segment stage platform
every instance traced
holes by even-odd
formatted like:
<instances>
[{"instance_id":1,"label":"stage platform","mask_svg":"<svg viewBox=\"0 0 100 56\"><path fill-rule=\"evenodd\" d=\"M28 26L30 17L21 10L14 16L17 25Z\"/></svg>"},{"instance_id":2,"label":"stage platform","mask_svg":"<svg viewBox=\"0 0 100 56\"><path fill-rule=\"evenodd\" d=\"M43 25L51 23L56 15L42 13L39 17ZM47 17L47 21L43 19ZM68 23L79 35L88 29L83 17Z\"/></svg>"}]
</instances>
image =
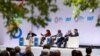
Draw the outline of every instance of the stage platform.
<instances>
[{"instance_id":1,"label":"stage platform","mask_svg":"<svg viewBox=\"0 0 100 56\"><path fill-rule=\"evenodd\" d=\"M50 51L51 49L51 51L54 50L60 50L61 52L61 56L71 56L71 50L72 52L73 48L61 48L51 47ZM39 56L41 52L42 48L43 47L31 47L32 49L33 54L34 52L34 56ZM95 47L92 51L92 55L90 56L100 56L100 49L95 49ZM76 48L76 50L81 50L83 55L84 56L86 55L85 50L85 48ZM21 52L24 52L25 50L25 46L20 46L21 50ZM1 51L2 50L6 48L7 47L0 46Z\"/></svg>"}]
</instances>

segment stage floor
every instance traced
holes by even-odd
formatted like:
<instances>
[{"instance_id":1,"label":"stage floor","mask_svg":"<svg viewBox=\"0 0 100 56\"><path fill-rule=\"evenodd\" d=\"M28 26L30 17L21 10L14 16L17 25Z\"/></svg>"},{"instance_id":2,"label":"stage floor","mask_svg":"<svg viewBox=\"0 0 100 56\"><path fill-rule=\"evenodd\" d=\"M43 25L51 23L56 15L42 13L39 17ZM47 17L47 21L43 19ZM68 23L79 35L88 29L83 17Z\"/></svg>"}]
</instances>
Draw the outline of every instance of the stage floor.
<instances>
[{"instance_id":1,"label":"stage floor","mask_svg":"<svg viewBox=\"0 0 100 56\"><path fill-rule=\"evenodd\" d=\"M54 50L60 50L61 52L61 56L71 56L71 51L74 49L68 48L61 48L51 47L51 51ZM39 56L41 52L42 48L43 47L31 47L32 49L33 54L34 52L34 56ZM100 49L93 49L92 51L92 55L90 56L100 56ZM85 50L85 48L78 48L75 50L81 50L83 55L84 56L86 55ZM20 46L21 50L21 52L24 52L25 50L25 46ZM2 50L6 48L4 47L0 47L1 50L2 48Z\"/></svg>"}]
</instances>

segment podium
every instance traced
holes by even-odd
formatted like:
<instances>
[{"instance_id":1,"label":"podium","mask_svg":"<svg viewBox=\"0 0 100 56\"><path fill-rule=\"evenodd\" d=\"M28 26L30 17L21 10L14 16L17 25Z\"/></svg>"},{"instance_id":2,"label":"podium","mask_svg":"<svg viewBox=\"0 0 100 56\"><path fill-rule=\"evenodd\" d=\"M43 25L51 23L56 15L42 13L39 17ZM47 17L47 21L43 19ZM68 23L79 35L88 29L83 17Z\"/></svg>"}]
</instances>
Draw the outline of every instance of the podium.
<instances>
[{"instance_id":1,"label":"podium","mask_svg":"<svg viewBox=\"0 0 100 56\"><path fill-rule=\"evenodd\" d=\"M69 40L67 42L67 47L70 48L79 48L79 37L69 37Z\"/></svg>"}]
</instances>

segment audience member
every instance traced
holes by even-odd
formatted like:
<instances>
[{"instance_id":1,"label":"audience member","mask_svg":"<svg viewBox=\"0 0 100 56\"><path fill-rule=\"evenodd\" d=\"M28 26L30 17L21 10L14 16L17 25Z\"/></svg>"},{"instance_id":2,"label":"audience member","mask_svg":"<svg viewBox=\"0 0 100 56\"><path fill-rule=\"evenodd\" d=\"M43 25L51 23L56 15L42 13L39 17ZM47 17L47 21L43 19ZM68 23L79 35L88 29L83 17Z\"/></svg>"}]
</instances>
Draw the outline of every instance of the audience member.
<instances>
[{"instance_id":1,"label":"audience member","mask_svg":"<svg viewBox=\"0 0 100 56\"><path fill-rule=\"evenodd\" d=\"M50 52L50 56L61 56L61 52L58 50L53 50Z\"/></svg>"},{"instance_id":2,"label":"audience member","mask_svg":"<svg viewBox=\"0 0 100 56\"><path fill-rule=\"evenodd\" d=\"M81 51L79 50L72 50L72 54L71 52L72 56L83 56Z\"/></svg>"},{"instance_id":3,"label":"audience member","mask_svg":"<svg viewBox=\"0 0 100 56\"><path fill-rule=\"evenodd\" d=\"M50 49L51 48L49 44L45 44L43 47L43 49Z\"/></svg>"},{"instance_id":4,"label":"audience member","mask_svg":"<svg viewBox=\"0 0 100 56\"><path fill-rule=\"evenodd\" d=\"M15 49L12 49L10 53L10 56L16 56L16 54Z\"/></svg>"},{"instance_id":5,"label":"audience member","mask_svg":"<svg viewBox=\"0 0 100 56\"><path fill-rule=\"evenodd\" d=\"M41 51L41 55L39 56L50 56L50 50L48 49L44 49Z\"/></svg>"},{"instance_id":6,"label":"audience member","mask_svg":"<svg viewBox=\"0 0 100 56\"><path fill-rule=\"evenodd\" d=\"M58 50L55 51L55 56L61 56L61 52Z\"/></svg>"},{"instance_id":7,"label":"audience member","mask_svg":"<svg viewBox=\"0 0 100 56\"><path fill-rule=\"evenodd\" d=\"M15 48L16 56L23 56L23 53L21 53L21 50L19 46L16 46Z\"/></svg>"},{"instance_id":8,"label":"audience member","mask_svg":"<svg viewBox=\"0 0 100 56\"><path fill-rule=\"evenodd\" d=\"M11 51L12 53L13 48L7 47L6 50L2 51L0 55L1 56L11 56Z\"/></svg>"},{"instance_id":9,"label":"audience member","mask_svg":"<svg viewBox=\"0 0 100 56\"><path fill-rule=\"evenodd\" d=\"M50 56L50 45L46 44L43 46L43 50L41 52L40 56Z\"/></svg>"},{"instance_id":10,"label":"audience member","mask_svg":"<svg viewBox=\"0 0 100 56\"><path fill-rule=\"evenodd\" d=\"M91 56L92 50L92 49L93 48L89 47L87 48L86 49L86 56Z\"/></svg>"},{"instance_id":11,"label":"audience member","mask_svg":"<svg viewBox=\"0 0 100 56\"><path fill-rule=\"evenodd\" d=\"M10 52L9 54L8 51L4 50L6 51L1 51L0 56L10 56Z\"/></svg>"},{"instance_id":12,"label":"audience member","mask_svg":"<svg viewBox=\"0 0 100 56\"><path fill-rule=\"evenodd\" d=\"M23 56L34 56L34 55L31 50L31 47L30 46L26 46L25 52Z\"/></svg>"}]
</instances>

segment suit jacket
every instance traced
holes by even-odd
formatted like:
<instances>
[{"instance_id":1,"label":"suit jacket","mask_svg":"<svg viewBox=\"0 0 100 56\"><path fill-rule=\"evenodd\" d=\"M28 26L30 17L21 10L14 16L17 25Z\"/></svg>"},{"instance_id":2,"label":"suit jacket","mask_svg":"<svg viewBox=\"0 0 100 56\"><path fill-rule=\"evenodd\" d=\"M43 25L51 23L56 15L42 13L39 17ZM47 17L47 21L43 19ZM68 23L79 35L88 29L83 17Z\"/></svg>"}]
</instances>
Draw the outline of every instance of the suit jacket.
<instances>
[{"instance_id":1,"label":"suit jacket","mask_svg":"<svg viewBox=\"0 0 100 56\"><path fill-rule=\"evenodd\" d=\"M28 34L26 39L30 39L31 37L38 36L34 33L28 33Z\"/></svg>"}]
</instances>

